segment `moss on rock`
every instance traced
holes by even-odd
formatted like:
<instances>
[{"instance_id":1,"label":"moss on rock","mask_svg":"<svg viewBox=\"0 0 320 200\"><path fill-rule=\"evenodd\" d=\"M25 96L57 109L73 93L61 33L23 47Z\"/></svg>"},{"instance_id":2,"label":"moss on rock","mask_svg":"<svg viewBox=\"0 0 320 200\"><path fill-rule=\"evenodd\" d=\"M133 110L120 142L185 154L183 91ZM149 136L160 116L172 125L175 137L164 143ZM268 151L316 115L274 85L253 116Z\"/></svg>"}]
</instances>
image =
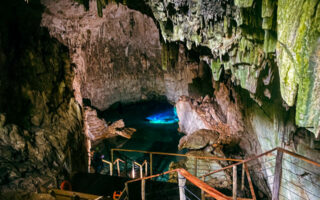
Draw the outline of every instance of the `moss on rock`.
<instances>
[{"instance_id":1,"label":"moss on rock","mask_svg":"<svg viewBox=\"0 0 320 200\"><path fill-rule=\"evenodd\" d=\"M277 58L279 66L281 86L281 93L284 100L292 107L296 102L296 124L303 127L309 127L313 132L317 133L319 128L319 103L314 96L318 94L320 89L318 79L320 66L316 58L318 46L319 46L318 41L320 37L319 25L320 23L320 11L319 2L315 0L299 0L295 1L283 0L279 0L278 3L277 23L278 27L278 38L279 44L277 47Z\"/></svg>"}]
</instances>

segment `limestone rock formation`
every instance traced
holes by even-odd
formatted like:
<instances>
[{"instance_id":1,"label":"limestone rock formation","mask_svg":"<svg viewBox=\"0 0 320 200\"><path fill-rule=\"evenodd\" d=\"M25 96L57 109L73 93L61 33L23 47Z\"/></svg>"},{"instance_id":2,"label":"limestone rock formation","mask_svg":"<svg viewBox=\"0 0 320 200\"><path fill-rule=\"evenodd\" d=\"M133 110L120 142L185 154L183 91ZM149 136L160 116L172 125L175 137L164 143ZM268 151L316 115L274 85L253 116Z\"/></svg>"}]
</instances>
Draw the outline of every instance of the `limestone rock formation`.
<instances>
[{"instance_id":1,"label":"limestone rock formation","mask_svg":"<svg viewBox=\"0 0 320 200\"><path fill-rule=\"evenodd\" d=\"M179 119L180 131L187 134L181 141L181 148L201 149L191 152L197 155L224 155L220 148L214 147L215 141L235 141L248 156L280 146L319 161L320 103L319 95L320 3L315 0L214 0L191 1L183 0L126 0L128 6L140 10L144 14L120 4L111 3L106 6L104 0L87 1L73 0L41 0L43 7L36 1L28 4L22 1L3 1L0 9L0 194L36 191L39 185L56 187L64 176L76 171L86 170L86 154L84 129L97 135L103 133L119 133L117 127L124 127L122 120L106 128L106 123L98 118L94 111L90 111L83 117L82 98L91 99L92 105L102 110L119 101L126 103L165 96L172 102L179 100L176 105ZM306 199L313 199L307 191L320 197L318 189L311 184L320 180L305 170L288 164L283 164L298 176L284 172L283 176L288 180L283 186L292 187ZM201 170L193 173L198 175L228 164L218 162L211 164L205 161ZM231 178L226 172L223 179L214 179L213 185L229 187ZM260 190L267 193L264 177L253 176L253 181ZM191 170L195 160L189 159L183 165ZM299 163L306 169L316 171L313 167ZM84 127L85 116L91 125ZM38 28L41 19L41 26L49 28L49 35L45 28ZM293 194L287 191L286 195L293 199ZM78 2L89 2L85 7ZM203 70L209 66L211 71Z\"/></svg>"},{"instance_id":2,"label":"limestone rock formation","mask_svg":"<svg viewBox=\"0 0 320 200\"><path fill-rule=\"evenodd\" d=\"M299 1L281 0L276 1L270 0L237 0L233 2L228 0L216 1L206 0L202 1L146 0L159 24L163 38L168 41L185 41L189 49L198 46L206 46L211 50L212 56L199 56L211 65L214 79L219 80L223 70L231 75L234 82L254 95L259 91L267 91L268 87L257 89L261 84L264 68L271 69L268 62L275 60L275 53L280 75L281 96L290 107L296 104L297 109L295 123L301 127L306 127L318 137L319 129L319 107L320 103L317 97L319 92L319 62L317 58L319 54L319 39L320 9L318 1L297 0ZM270 99L268 92L264 95Z\"/></svg>"},{"instance_id":3,"label":"limestone rock formation","mask_svg":"<svg viewBox=\"0 0 320 200\"><path fill-rule=\"evenodd\" d=\"M240 108L238 103L233 101L229 98L230 92L232 96L232 89L231 91L221 82L219 90L214 91L214 99L207 96L203 98L196 99L192 99L188 97L181 97L176 104L177 112L179 119L179 125L180 131L185 133L190 134L200 129L207 129L214 130L218 132L224 137L232 135L236 137L240 135L244 130L244 125ZM236 96L234 99L238 99ZM237 93L233 93L234 95Z\"/></svg>"},{"instance_id":4,"label":"limestone rock formation","mask_svg":"<svg viewBox=\"0 0 320 200\"><path fill-rule=\"evenodd\" d=\"M49 36L48 32L39 26L41 15L40 5L36 3L29 6L23 1L7 1L0 8L0 126L0 194L27 192L36 192L39 186L50 187L57 187L61 180L73 172L86 170L86 152L84 144L85 139L82 131L83 125L81 108L74 98L72 90L73 67L70 61L67 48Z\"/></svg>"},{"instance_id":5,"label":"limestone rock formation","mask_svg":"<svg viewBox=\"0 0 320 200\"><path fill-rule=\"evenodd\" d=\"M50 34L64 44L69 47L72 60L76 66L76 74L74 86L78 102L82 102L82 98L90 99L92 105L100 110L104 110L114 103L120 101L124 103L155 98L159 98L159 96L166 96L169 101L174 102L182 95L189 95L188 86L197 75L194 71L199 68L197 64L188 61L183 46L174 45L174 48L165 45L161 45L158 28L151 18L139 12L132 10L121 4L109 3L103 11L103 17L99 18L94 1L90 1L90 9L87 11L80 5L72 0L61 0L57 1L43 0L46 9L42 17L42 26L48 27ZM169 63L164 68L162 63Z\"/></svg>"},{"instance_id":6,"label":"limestone rock formation","mask_svg":"<svg viewBox=\"0 0 320 200\"><path fill-rule=\"evenodd\" d=\"M214 156L222 158L226 158L222 151L223 143L231 142L231 140L227 141L221 141L220 134L216 131L204 129L199 129L201 130L196 131L181 138L178 146L180 150L184 148L189 149L187 155L192 156L197 156L210 157ZM194 157L187 157L186 159L174 164L171 164L171 168L178 167L182 166L190 172L197 176L201 176L206 174L212 171L220 169L228 165L228 163L224 161L205 159L197 159L196 161ZM206 183L216 188L221 188L230 189L232 184L231 176L229 171L222 171L206 178Z\"/></svg>"},{"instance_id":7,"label":"limestone rock formation","mask_svg":"<svg viewBox=\"0 0 320 200\"><path fill-rule=\"evenodd\" d=\"M192 156L211 157L214 155L210 152L190 150L186 155L191 156L185 159L178 162L172 162L169 167L170 170L178 168L182 168L186 169L195 176L199 177L203 175L207 174L215 170L221 169L222 168L228 165L228 163L223 161L214 160L206 159L197 159L197 160ZM206 177L206 183L215 188L218 188L231 189L232 186L231 171L222 171ZM177 175L175 174L170 174L169 179L170 182L176 182L177 180ZM218 157L225 158L223 154Z\"/></svg>"},{"instance_id":8,"label":"limestone rock formation","mask_svg":"<svg viewBox=\"0 0 320 200\"><path fill-rule=\"evenodd\" d=\"M185 162L186 170L187 168L190 172L197 173L193 175L200 176L207 174L212 171L220 169L228 165L228 163L224 161L213 160L205 159L198 159L197 162L197 168L195 168L195 158L191 157L188 157ZM206 182L210 185L215 188L220 188L231 189L232 185L231 171L222 171L217 173L216 173L207 177L206 178ZM199 156L208 157L213 156L212 153L208 152L196 151L191 151L186 154L188 155ZM224 155L220 155L219 157L224 158Z\"/></svg>"},{"instance_id":9,"label":"limestone rock formation","mask_svg":"<svg viewBox=\"0 0 320 200\"><path fill-rule=\"evenodd\" d=\"M119 136L126 137L124 138L130 139L132 134L136 131L134 128L126 128L125 125L124 121L122 119L114 122L112 124L108 125L105 121L104 119L100 119L97 115L97 111L94 109L90 107L86 106L85 108L84 106L84 122L86 127L88 138L89 136L90 140L95 142L112 137Z\"/></svg>"},{"instance_id":10,"label":"limestone rock formation","mask_svg":"<svg viewBox=\"0 0 320 200\"><path fill-rule=\"evenodd\" d=\"M216 146L219 142L219 138L220 134L217 132L211 130L201 129L193 133L183 137L180 139L178 147L180 150L184 148L191 149L201 149L205 147L209 144L211 145L216 144Z\"/></svg>"}]
</instances>

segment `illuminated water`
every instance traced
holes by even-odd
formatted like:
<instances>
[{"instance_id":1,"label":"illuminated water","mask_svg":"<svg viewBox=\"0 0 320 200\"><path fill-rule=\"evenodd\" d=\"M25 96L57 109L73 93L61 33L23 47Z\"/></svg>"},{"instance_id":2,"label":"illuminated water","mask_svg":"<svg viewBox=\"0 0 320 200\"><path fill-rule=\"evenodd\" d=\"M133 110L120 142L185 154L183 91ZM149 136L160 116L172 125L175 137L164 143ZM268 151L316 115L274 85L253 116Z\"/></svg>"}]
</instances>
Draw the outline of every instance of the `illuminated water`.
<instances>
[{"instance_id":1,"label":"illuminated water","mask_svg":"<svg viewBox=\"0 0 320 200\"><path fill-rule=\"evenodd\" d=\"M162 111L159 112L150 116L146 117L147 121L148 119L150 123L157 124L170 124L177 123L179 120L177 116L176 109L177 108L169 108L169 109Z\"/></svg>"},{"instance_id":2,"label":"illuminated water","mask_svg":"<svg viewBox=\"0 0 320 200\"><path fill-rule=\"evenodd\" d=\"M182 153L184 152L179 152L177 147L180 139L183 135L177 131L178 127L178 119L174 107L166 102L156 102L152 101L152 102L137 103L135 104L123 106L118 105L117 107L103 112L102 115L108 123L119 119L123 119L127 127L131 127L137 130L130 140L119 137L104 142L104 151L106 155L106 158L109 158L109 152L111 148L131 149L148 151L159 152ZM157 156L155 155L153 160L154 164L159 172L169 169L168 166L171 161L176 161L176 157L171 157ZM150 156L139 153L122 152L121 154L135 161L142 163L144 159L148 160Z\"/></svg>"}]
</instances>

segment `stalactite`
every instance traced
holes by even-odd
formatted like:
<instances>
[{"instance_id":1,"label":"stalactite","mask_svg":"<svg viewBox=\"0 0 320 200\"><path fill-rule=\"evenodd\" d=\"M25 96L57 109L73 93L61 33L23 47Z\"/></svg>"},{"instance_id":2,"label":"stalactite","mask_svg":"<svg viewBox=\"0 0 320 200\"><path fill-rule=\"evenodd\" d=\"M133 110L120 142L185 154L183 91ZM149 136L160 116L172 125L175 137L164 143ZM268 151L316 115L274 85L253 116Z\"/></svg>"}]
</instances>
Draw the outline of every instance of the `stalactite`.
<instances>
[{"instance_id":1,"label":"stalactite","mask_svg":"<svg viewBox=\"0 0 320 200\"><path fill-rule=\"evenodd\" d=\"M97 4L97 6L98 16L101 17L103 16L102 9L102 5L101 0L96 0Z\"/></svg>"}]
</instances>

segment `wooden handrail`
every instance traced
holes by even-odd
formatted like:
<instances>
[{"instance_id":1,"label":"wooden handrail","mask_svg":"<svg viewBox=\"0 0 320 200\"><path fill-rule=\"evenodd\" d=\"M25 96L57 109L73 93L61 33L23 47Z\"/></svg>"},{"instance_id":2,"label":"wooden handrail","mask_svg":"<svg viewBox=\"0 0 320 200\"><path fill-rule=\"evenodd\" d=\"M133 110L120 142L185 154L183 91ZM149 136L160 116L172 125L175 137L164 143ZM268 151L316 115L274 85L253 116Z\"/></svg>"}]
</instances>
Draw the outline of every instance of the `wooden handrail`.
<instances>
[{"instance_id":1,"label":"wooden handrail","mask_svg":"<svg viewBox=\"0 0 320 200\"><path fill-rule=\"evenodd\" d=\"M320 167L320 163L317 162L301 155L295 153L282 148L278 147L278 151L279 150L285 153L297 158L309 163L316 166Z\"/></svg>"},{"instance_id":2,"label":"wooden handrail","mask_svg":"<svg viewBox=\"0 0 320 200\"><path fill-rule=\"evenodd\" d=\"M126 162L121 159L120 158L116 159L113 163L114 164L118 162L120 162L124 163Z\"/></svg>"},{"instance_id":3,"label":"wooden handrail","mask_svg":"<svg viewBox=\"0 0 320 200\"><path fill-rule=\"evenodd\" d=\"M231 198L227 196L215 189L210 186L196 177L194 176L184 169L179 169L179 171L177 171L189 181L195 185L199 188L207 193L212 197L217 199L218 200L227 200L231 199Z\"/></svg>"},{"instance_id":4,"label":"wooden handrail","mask_svg":"<svg viewBox=\"0 0 320 200\"><path fill-rule=\"evenodd\" d=\"M239 162L228 166L214 171L204 175L200 176L202 179L202 177L206 177L215 173L226 170L227 169L232 168L234 166L240 165L256 159L268 154L269 154L274 151L278 149L276 148L273 149L268 151L264 153L257 156L255 156L253 157Z\"/></svg>"},{"instance_id":5,"label":"wooden handrail","mask_svg":"<svg viewBox=\"0 0 320 200\"><path fill-rule=\"evenodd\" d=\"M292 156L297 158L314 165L320 167L320 163L317 162L305 157L295 153L287 150L280 147L277 147L273 149L261 154L245 160L239 162L228 166L214 171L209 173L202 176L200 177L205 177L221 171L223 171L227 169L232 168L234 166L243 164L253 160L255 160L261 157L271 153L271 152L276 151L281 151Z\"/></svg>"},{"instance_id":6,"label":"wooden handrail","mask_svg":"<svg viewBox=\"0 0 320 200\"><path fill-rule=\"evenodd\" d=\"M227 158L223 158L211 156L201 156L189 155L173 153L158 152L154 152L138 150L120 149L111 149L112 154L114 150L115 151L119 151L130 152L134 152L148 154L162 155L173 156L187 157L191 157L201 159L207 159L218 160L229 161L233 161L237 162L244 161L240 159Z\"/></svg>"},{"instance_id":7,"label":"wooden handrail","mask_svg":"<svg viewBox=\"0 0 320 200\"><path fill-rule=\"evenodd\" d=\"M189 172L182 168L177 168L179 169L170 170L163 173L158 174L150 176L140 178L132 180L126 182L126 184L134 182L139 181L150 179L168 174L170 173L177 172L179 173L189 181L195 185L199 188L204 191L212 197L218 200L231 200L231 197L229 197L223 194L217 190L213 188L207 184L191 174Z\"/></svg>"},{"instance_id":8,"label":"wooden handrail","mask_svg":"<svg viewBox=\"0 0 320 200\"><path fill-rule=\"evenodd\" d=\"M229 169L239 165L243 164L244 170L247 176L252 196L251 200L255 200L256 198L253 187L250 175L248 169L246 165L249 161L255 160L261 157L269 154L275 151L280 151L287 154L302 160L316 166L320 167L320 163L317 162L310 159L287 150L280 147L277 147L273 149L261 154L245 160L233 159L222 158L214 157L206 157L171 153L153 152L136 150L118 149L112 149L112 154L114 150L115 151L119 151L134 152L144 153L152 155L153 154L175 156L190 157L206 159L226 160L233 161L239 161L236 163L228 166L201 176L202 180L194 176L184 169L180 168L164 172L159 174L143 177L136 179L128 181L124 184L126 184L138 181L143 181L157 177L162 176L166 174L177 172L200 189L205 192L210 196L218 200L247 199L245 198L238 198L234 196L230 197L223 194L217 190L211 187L204 182L204 178L215 173ZM147 165L146 160L142 165L134 163L141 167L145 164Z\"/></svg>"},{"instance_id":9,"label":"wooden handrail","mask_svg":"<svg viewBox=\"0 0 320 200\"><path fill-rule=\"evenodd\" d=\"M102 163L103 162L107 164L109 164L110 172L110 176L114 175L113 174L113 163L106 160L102 159Z\"/></svg>"},{"instance_id":10,"label":"wooden handrail","mask_svg":"<svg viewBox=\"0 0 320 200\"><path fill-rule=\"evenodd\" d=\"M171 173L176 172L180 169L173 169L175 170L170 170L165 172L153 175L144 177L131 180L130 180L125 183L130 183L138 181L150 179L161 176Z\"/></svg>"}]
</instances>

